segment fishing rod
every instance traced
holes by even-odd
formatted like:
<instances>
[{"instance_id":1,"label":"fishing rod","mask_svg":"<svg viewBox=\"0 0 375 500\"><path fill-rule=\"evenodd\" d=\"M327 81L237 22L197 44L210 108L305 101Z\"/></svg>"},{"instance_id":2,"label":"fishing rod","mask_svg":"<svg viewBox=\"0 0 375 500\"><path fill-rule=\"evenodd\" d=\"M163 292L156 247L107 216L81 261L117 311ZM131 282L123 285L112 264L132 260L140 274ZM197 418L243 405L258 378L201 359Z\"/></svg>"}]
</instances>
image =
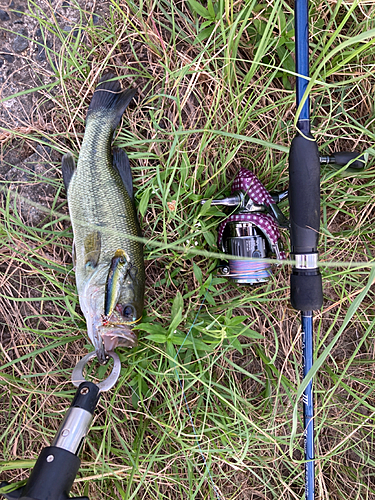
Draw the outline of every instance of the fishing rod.
<instances>
[{"instance_id":1,"label":"fishing rod","mask_svg":"<svg viewBox=\"0 0 375 500\"><path fill-rule=\"evenodd\" d=\"M364 169L368 155L357 152L337 152L328 156L320 156L316 142L311 134L310 109L309 98L306 94L309 78L309 45L308 0L295 0L295 16L296 103L297 109L301 106L297 121L297 133L291 144L289 155L289 189L277 194L270 194L253 173L242 167L233 182L231 195L223 199L212 200L211 204L232 207L233 213L222 222L218 231L218 245L224 253L240 258L222 262L219 267L219 274L238 284L255 285L268 281L271 276L271 265L263 260L267 257L274 256L280 261L286 258L281 241L279 227L290 230L291 257L294 261L290 278L290 297L292 306L301 313L303 364L303 377L307 377L313 363L313 311L321 309L323 302L322 280L318 265L318 243L320 223L320 164L334 164L339 167L346 167L345 171L356 172ZM314 427L313 386L310 380L303 394L303 401L305 452L305 500L315 500ZM286 219L277 204L288 196L291 220ZM246 261L244 257L253 259Z\"/></svg>"},{"instance_id":2,"label":"fishing rod","mask_svg":"<svg viewBox=\"0 0 375 500\"><path fill-rule=\"evenodd\" d=\"M313 310L319 310L323 303L322 280L318 265L318 243L320 223L320 161L317 143L311 134L310 107L308 94L306 97L309 74L309 25L308 0L296 0L294 13L295 27L296 93L297 108L302 105L297 121L297 133L292 142L289 154L289 190L291 255L295 263L292 267L290 282L290 295L292 307L301 312L303 360L303 377L307 376L313 364ZM313 500L315 496L314 406L312 380L310 380L303 394L303 405L305 452L305 500Z\"/></svg>"},{"instance_id":3,"label":"fishing rod","mask_svg":"<svg viewBox=\"0 0 375 500\"><path fill-rule=\"evenodd\" d=\"M272 274L272 265L264 260L274 257L280 261L286 259L279 229L292 229L293 239L296 243L293 253L299 260L303 259L305 249L301 252L299 246L301 237L306 233L315 241L318 235L320 202L314 209L318 216L318 222L310 221L311 199L303 197L299 189L300 177L310 174L308 170L294 172L305 155L305 143L309 149L313 140L310 134L305 138L299 134L300 139L293 141L289 159L294 165L291 177L293 178L292 194L287 190L277 193L270 193L254 174L246 168L241 167L232 184L230 196L220 199L211 199L211 205L229 207L233 211L218 227L218 247L223 253L233 256L229 261L223 258L218 267L218 274L234 283L242 285L258 285L268 281ZM318 158L318 175L320 171L319 164L334 164L339 167L346 167L345 171L362 171L369 155L353 152L339 152L329 156L316 156L316 143L313 141L314 161ZM293 216L289 222L277 204L289 197L289 204L292 196ZM302 279L293 277L292 305L297 299L302 300L299 288ZM293 269L293 276L310 275L305 269L299 270L298 263ZM310 195L309 186L310 181L308 177L303 179L306 184L307 195ZM300 210L304 211L307 223L314 222L315 226L306 225ZM315 200L320 188L318 184L315 188ZM314 293L305 291L305 297ZM309 256L309 263L315 256ZM304 121L301 127L307 127ZM208 200L202 199L202 205ZM315 243L312 244L311 255Z\"/></svg>"},{"instance_id":4,"label":"fishing rod","mask_svg":"<svg viewBox=\"0 0 375 500\"><path fill-rule=\"evenodd\" d=\"M308 0L295 0L294 14L295 32L296 98L296 106L300 111L297 117L297 133L292 142L289 154L289 195L290 217L290 242L292 259L295 261L290 278L290 295L292 307L301 312L303 369L303 378L307 377L313 364L313 311L321 309L323 302L322 280L318 265L318 245L320 222L320 165L326 163L335 163L341 167L349 163L347 171L358 171L364 168L367 157L356 152L338 152L330 156L319 156L318 146L311 133L310 106L307 90L309 78L309 19ZM305 465L305 500L315 500L315 468L313 383L311 378L303 393L303 406Z\"/></svg>"},{"instance_id":5,"label":"fishing rod","mask_svg":"<svg viewBox=\"0 0 375 500\"><path fill-rule=\"evenodd\" d=\"M91 352L78 362L72 373L72 384L78 388L70 406L51 445L42 449L26 484L15 489L9 482L0 482L0 494L8 500L89 500L88 497L69 497L69 493L79 469L81 463L78 456L82 448L85 438L89 431L95 409L99 401L101 393L110 390L116 383L119 377L121 369L121 363L117 354L113 352L107 354L115 361L111 372L105 380L96 384L85 380L83 373L85 367L89 361L96 357L96 352Z\"/></svg>"}]
</instances>

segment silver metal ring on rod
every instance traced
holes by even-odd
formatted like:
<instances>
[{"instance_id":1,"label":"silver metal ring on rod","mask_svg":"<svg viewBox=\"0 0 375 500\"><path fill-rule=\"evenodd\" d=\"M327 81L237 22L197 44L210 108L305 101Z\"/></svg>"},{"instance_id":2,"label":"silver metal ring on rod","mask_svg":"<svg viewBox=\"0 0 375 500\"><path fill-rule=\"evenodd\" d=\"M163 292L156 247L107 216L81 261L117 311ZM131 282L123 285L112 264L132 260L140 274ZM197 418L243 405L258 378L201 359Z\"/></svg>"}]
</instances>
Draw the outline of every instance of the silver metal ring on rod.
<instances>
[{"instance_id":1,"label":"silver metal ring on rod","mask_svg":"<svg viewBox=\"0 0 375 500\"><path fill-rule=\"evenodd\" d=\"M295 260L295 263L294 268L297 269L305 269L307 270L312 269L316 269L318 266L318 253L313 253L309 254L296 254L292 255L293 260Z\"/></svg>"}]
</instances>

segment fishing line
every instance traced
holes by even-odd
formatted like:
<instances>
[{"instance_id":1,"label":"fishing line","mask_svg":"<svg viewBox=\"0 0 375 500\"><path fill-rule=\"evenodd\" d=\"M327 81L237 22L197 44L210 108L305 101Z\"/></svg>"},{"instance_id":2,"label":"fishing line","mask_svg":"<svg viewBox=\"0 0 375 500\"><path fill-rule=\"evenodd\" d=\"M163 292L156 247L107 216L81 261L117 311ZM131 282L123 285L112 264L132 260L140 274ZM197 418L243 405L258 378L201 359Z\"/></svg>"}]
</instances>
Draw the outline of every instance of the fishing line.
<instances>
[{"instance_id":1,"label":"fishing line","mask_svg":"<svg viewBox=\"0 0 375 500\"><path fill-rule=\"evenodd\" d=\"M183 239L176 243L173 242L168 244L154 240L151 241L147 238L121 233L132 241L138 241L149 247L162 250L164 252L167 250L173 250L179 252L184 255L204 257L212 259L223 259L222 253L198 249L192 247L188 249L182 245L188 238ZM10 189L0 184L0 191L5 195L21 201L43 212L49 216L53 216L57 218L56 223L63 221L70 221L70 216L49 208L37 202L33 202L29 199ZM375 268L375 260L372 259L367 262L361 261L324 261L322 258L318 263L318 267L322 269L327 268L343 268L357 270ZM291 259L280 260L276 259L266 258L262 260L266 263L282 266L294 265L295 261ZM257 262L258 258L245 258L226 254L226 260L241 260L245 262ZM112 235L120 233L109 228L100 227L100 231L105 234ZM33 230L39 233L45 232L45 230L38 228L33 228ZM86 224L97 229L98 226L94 224ZM203 234L203 229L199 234Z\"/></svg>"},{"instance_id":2,"label":"fishing line","mask_svg":"<svg viewBox=\"0 0 375 500\"><path fill-rule=\"evenodd\" d=\"M175 368L175 373L182 392L188 414L195 438L198 449L204 463L205 468L210 479L211 484L216 496L217 500L223 500L214 482L210 469L203 451L197 434L192 415L183 386L181 379L178 372L177 368ZM192 324L189 329L182 343L173 359L176 360L176 359L189 336L196 322L202 308L205 302L212 280L212 274L206 290L206 291Z\"/></svg>"},{"instance_id":3,"label":"fishing line","mask_svg":"<svg viewBox=\"0 0 375 500\"><path fill-rule=\"evenodd\" d=\"M178 372L177 368L175 368L174 371L181 389L183 397L193 431L197 446L205 468L209 477L210 482L213 489L215 493L217 500L222 500L222 497L215 484L212 474L201 446L197 432L194 423L192 414L190 408L183 386L181 379ZM211 284L212 280L212 274L211 276L207 288L199 308L196 314L192 324L189 329L176 354L173 359L176 360L181 350L189 336L197 320L203 306L206 300L207 295L210 289ZM127 383L128 386L134 394L138 397L138 395L131 385Z\"/></svg>"},{"instance_id":4,"label":"fishing line","mask_svg":"<svg viewBox=\"0 0 375 500\"><path fill-rule=\"evenodd\" d=\"M232 260L230 264L230 274L226 274L226 277L233 278L240 280L244 279L251 280L266 280L270 278L272 273L270 264L261 260L258 262L242 260Z\"/></svg>"}]
</instances>

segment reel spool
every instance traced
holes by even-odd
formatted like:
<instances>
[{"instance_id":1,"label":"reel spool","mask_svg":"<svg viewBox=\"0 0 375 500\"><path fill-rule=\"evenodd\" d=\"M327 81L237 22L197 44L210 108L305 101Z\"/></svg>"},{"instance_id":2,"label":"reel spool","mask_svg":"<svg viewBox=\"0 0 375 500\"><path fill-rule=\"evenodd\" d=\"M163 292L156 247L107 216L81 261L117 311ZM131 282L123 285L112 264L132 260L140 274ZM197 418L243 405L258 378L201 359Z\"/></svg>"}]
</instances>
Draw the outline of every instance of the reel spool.
<instances>
[{"instance_id":1,"label":"reel spool","mask_svg":"<svg viewBox=\"0 0 375 500\"><path fill-rule=\"evenodd\" d=\"M275 256L279 261L286 258L281 241L279 227L289 228L289 222L284 216L276 203L287 197L287 191L272 197L255 175L245 168L241 168L233 183L231 196L220 200L213 200L211 205L216 205L236 207L235 211L225 220L220 224L218 232L218 244L224 253L241 258L228 260L220 265L219 275L227 278L239 284L249 284L253 285L267 282L272 274L271 264L263 260ZM246 260L242 258L257 259L255 260Z\"/></svg>"},{"instance_id":2,"label":"reel spool","mask_svg":"<svg viewBox=\"0 0 375 500\"><path fill-rule=\"evenodd\" d=\"M233 256L254 258L259 259L266 259L270 253L269 243L257 226L251 222L229 222L225 228L222 241L222 248L224 252ZM250 284L266 282L270 278L271 272L271 265L261 260L259 262L242 260L229 260L228 263L221 268L221 274L226 277L240 284Z\"/></svg>"}]
</instances>

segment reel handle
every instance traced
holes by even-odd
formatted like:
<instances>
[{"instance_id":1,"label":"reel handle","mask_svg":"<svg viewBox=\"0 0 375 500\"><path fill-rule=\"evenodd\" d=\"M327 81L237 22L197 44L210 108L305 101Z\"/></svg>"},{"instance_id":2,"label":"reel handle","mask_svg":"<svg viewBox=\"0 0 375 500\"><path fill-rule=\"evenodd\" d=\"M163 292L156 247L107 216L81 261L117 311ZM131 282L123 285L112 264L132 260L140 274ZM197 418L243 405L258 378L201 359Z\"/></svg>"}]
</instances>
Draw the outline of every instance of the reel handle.
<instances>
[{"instance_id":1,"label":"reel handle","mask_svg":"<svg viewBox=\"0 0 375 500\"><path fill-rule=\"evenodd\" d=\"M309 132L305 137L299 134L292 140L289 156L289 192L291 252L297 263L293 266L291 278L291 303L294 308L301 311L309 311L320 309L323 301L322 284L321 276L318 267L317 250L320 222L320 162L317 144Z\"/></svg>"},{"instance_id":2,"label":"reel handle","mask_svg":"<svg viewBox=\"0 0 375 500\"><path fill-rule=\"evenodd\" d=\"M352 162L347 168L357 170L359 171L364 169L368 158L368 154L362 154L356 151L352 152L342 151L344 152L335 152L332 156L328 156L320 157L320 163L324 164L335 164L339 166L343 166L347 165L351 160Z\"/></svg>"}]
</instances>

